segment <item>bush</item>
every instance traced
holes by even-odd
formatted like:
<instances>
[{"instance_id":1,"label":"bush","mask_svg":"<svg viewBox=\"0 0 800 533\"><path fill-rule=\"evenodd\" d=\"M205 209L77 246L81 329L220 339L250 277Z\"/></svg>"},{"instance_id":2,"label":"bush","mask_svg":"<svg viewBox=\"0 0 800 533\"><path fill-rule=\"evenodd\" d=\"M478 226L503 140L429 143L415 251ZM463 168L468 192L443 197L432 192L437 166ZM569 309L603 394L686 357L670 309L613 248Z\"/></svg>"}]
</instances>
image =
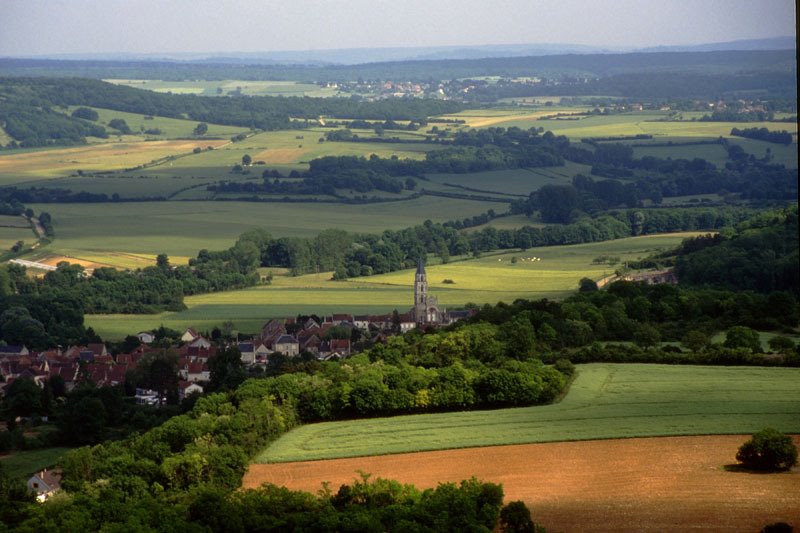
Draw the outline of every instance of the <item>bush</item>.
<instances>
[{"instance_id":1,"label":"bush","mask_svg":"<svg viewBox=\"0 0 800 533\"><path fill-rule=\"evenodd\" d=\"M738 451L736 459L749 469L766 471L775 470L787 470L797 463L797 449L789 436L771 428L766 428L753 435L752 439L743 444Z\"/></svg>"},{"instance_id":2,"label":"bush","mask_svg":"<svg viewBox=\"0 0 800 533\"><path fill-rule=\"evenodd\" d=\"M575 367L573 363L568 359L562 358L555 361L554 368L566 376L572 376L575 371Z\"/></svg>"}]
</instances>

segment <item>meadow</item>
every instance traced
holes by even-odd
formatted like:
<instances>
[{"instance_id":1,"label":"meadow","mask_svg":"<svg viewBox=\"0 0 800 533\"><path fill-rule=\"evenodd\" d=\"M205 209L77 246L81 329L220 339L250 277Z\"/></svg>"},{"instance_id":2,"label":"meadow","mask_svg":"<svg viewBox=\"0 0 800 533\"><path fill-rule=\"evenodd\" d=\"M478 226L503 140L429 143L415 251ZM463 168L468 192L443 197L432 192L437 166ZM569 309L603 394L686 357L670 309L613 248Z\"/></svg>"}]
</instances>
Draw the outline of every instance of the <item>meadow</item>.
<instances>
[{"instance_id":1,"label":"meadow","mask_svg":"<svg viewBox=\"0 0 800 533\"><path fill-rule=\"evenodd\" d=\"M287 81L243 80L187 80L181 81L113 79L107 79L103 81L158 92L177 94L193 94L201 96L210 96L227 95L232 92L237 92L247 96L296 96L325 97L336 96L340 94L336 89L327 88L312 84Z\"/></svg>"},{"instance_id":2,"label":"meadow","mask_svg":"<svg viewBox=\"0 0 800 533\"><path fill-rule=\"evenodd\" d=\"M188 310L180 312L167 312L155 315L86 315L86 323L104 338L114 339L162 325L175 329L190 327L207 330L230 319L239 332L255 333L268 318L293 316L300 314L346 312L357 314L375 314L389 312L395 309L403 313L411 307L413 300L413 269L343 281L332 281L330 272L293 277L276 270L272 284L240 290L186 297ZM694 233L679 233L629 238L605 242L575 245L532 248L524 252L519 251L489 255L480 258L442 264L432 264L427 267L429 289L444 307L461 307L468 303L482 304L502 301L511 302L519 298L562 298L575 291L581 278L599 279L613 273L614 267L593 263L593 259L601 255L617 256L622 261L643 257L664 249L672 248ZM517 256L516 264L510 261ZM446 278L454 283L445 283Z\"/></svg>"},{"instance_id":3,"label":"meadow","mask_svg":"<svg viewBox=\"0 0 800 533\"><path fill-rule=\"evenodd\" d=\"M772 427L785 432L800 432L800 368L778 368L679 366L635 364L578 364L578 373L568 393L559 403L543 406L484 411L416 415L310 424L292 430L264 450L255 460L260 463L326 459L509 444L655 436L752 433L764 427Z\"/></svg>"},{"instance_id":4,"label":"meadow","mask_svg":"<svg viewBox=\"0 0 800 533\"><path fill-rule=\"evenodd\" d=\"M151 202L76 204L30 204L36 212L46 211L53 215L57 238L43 250L80 257L82 252L119 252L139 254L153 254L166 253L171 256L195 256L200 249L220 250L231 246L240 234L255 227L264 228L276 237L313 237L323 229L336 228L358 233L380 233L387 229L399 229L422 223L425 219L440 222L483 213L502 204L428 196L405 201L356 205L332 203L202 202Z\"/></svg>"},{"instance_id":5,"label":"meadow","mask_svg":"<svg viewBox=\"0 0 800 533\"><path fill-rule=\"evenodd\" d=\"M125 138L137 137L142 138L179 138L194 137L194 130L198 123L197 121L131 113L101 108L92 107L98 114L98 124L107 126L109 121L116 118L125 120L133 135L126 135ZM237 134L250 132L249 128L209 123L205 138L221 137L226 139ZM144 130L160 129L162 134L145 134ZM65 112L69 114L79 106L69 106ZM110 136L113 140L115 130L107 127ZM91 139L95 142L104 142L104 139Z\"/></svg>"},{"instance_id":6,"label":"meadow","mask_svg":"<svg viewBox=\"0 0 800 533\"><path fill-rule=\"evenodd\" d=\"M32 229L30 224L25 218L20 216L0 215L0 252L7 250L17 242L22 241L31 242L36 240L36 236Z\"/></svg>"},{"instance_id":7,"label":"meadow","mask_svg":"<svg viewBox=\"0 0 800 533\"><path fill-rule=\"evenodd\" d=\"M85 145L74 147L4 154L0 154L0 186L41 186L47 183L52 186L52 178L59 178L56 186L63 187L70 182L66 176L79 171L96 172L125 169L148 164L158 160L172 156L191 154L195 148L218 147L229 142L224 140L199 139L195 140L119 141ZM112 188L105 191L109 195L115 192Z\"/></svg>"},{"instance_id":8,"label":"meadow","mask_svg":"<svg viewBox=\"0 0 800 533\"><path fill-rule=\"evenodd\" d=\"M63 454L70 450L70 448L60 447L49 448L21 451L0 457L0 464L7 475L12 478L24 478L44 468L50 467L55 465Z\"/></svg>"}]
</instances>

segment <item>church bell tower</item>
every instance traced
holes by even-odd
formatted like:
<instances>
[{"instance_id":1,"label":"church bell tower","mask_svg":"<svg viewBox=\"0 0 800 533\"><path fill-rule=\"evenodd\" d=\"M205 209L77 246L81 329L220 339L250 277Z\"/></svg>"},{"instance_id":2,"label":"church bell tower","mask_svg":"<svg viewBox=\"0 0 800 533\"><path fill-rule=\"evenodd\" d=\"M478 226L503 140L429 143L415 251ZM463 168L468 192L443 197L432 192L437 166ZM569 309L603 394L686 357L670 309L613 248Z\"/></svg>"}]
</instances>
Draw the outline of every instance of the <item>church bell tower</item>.
<instances>
[{"instance_id":1,"label":"church bell tower","mask_svg":"<svg viewBox=\"0 0 800 533\"><path fill-rule=\"evenodd\" d=\"M414 309L415 319L418 324L421 324L427 322L427 303L428 299L427 294L427 278L422 258L420 258L415 276L414 291Z\"/></svg>"}]
</instances>

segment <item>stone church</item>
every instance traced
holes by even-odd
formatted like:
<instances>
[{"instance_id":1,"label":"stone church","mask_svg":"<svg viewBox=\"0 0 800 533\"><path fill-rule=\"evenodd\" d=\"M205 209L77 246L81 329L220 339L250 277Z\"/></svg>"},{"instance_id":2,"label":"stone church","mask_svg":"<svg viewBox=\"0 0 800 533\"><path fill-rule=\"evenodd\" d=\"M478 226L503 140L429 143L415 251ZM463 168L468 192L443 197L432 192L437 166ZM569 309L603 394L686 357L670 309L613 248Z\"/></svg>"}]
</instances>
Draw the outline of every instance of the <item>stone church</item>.
<instances>
[{"instance_id":1,"label":"stone church","mask_svg":"<svg viewBox=\"0 0 800 533\"><path fill-rule=\"evenodd\" d=\"M428 289L427 277L423 261L420 257L415 275L414 292L414 306L413 311L415 320L418 326L431 325L439 325L448 324L447 313L439 310L437 298L429 295Z\"/></svg>"}]
</instances>

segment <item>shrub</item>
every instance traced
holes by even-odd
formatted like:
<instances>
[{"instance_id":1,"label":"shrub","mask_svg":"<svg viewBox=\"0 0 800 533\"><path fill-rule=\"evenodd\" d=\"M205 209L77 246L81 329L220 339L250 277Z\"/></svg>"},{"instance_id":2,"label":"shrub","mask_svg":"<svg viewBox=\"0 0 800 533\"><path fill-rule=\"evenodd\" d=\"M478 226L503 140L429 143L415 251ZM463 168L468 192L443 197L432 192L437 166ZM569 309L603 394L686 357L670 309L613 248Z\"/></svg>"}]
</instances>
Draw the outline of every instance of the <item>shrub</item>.
<instances>
[{"instance_id":1,"label":"shrub","mask_svg":"<svg viewBox=\"0 0 800 533\"><path fill-rule=\"evenodd\" d=\"M555 361L554 368L564 375L568 376L572 376L575 371L575 367L573 363L568 359L562 358Z\"/></svg>"},{"instance_id":2,"label":"shrub","mask_svg":"<svg viewBox=\"0 0 800 533\"><path fill-rule=\"evenodd\" d=\"M797 449L789 436L771 428L766 428L753 435L752 439L743 444L739 449L735 458L747 468L755 470L786 470L797 464Z\"/></svg>"}]
</instances>

